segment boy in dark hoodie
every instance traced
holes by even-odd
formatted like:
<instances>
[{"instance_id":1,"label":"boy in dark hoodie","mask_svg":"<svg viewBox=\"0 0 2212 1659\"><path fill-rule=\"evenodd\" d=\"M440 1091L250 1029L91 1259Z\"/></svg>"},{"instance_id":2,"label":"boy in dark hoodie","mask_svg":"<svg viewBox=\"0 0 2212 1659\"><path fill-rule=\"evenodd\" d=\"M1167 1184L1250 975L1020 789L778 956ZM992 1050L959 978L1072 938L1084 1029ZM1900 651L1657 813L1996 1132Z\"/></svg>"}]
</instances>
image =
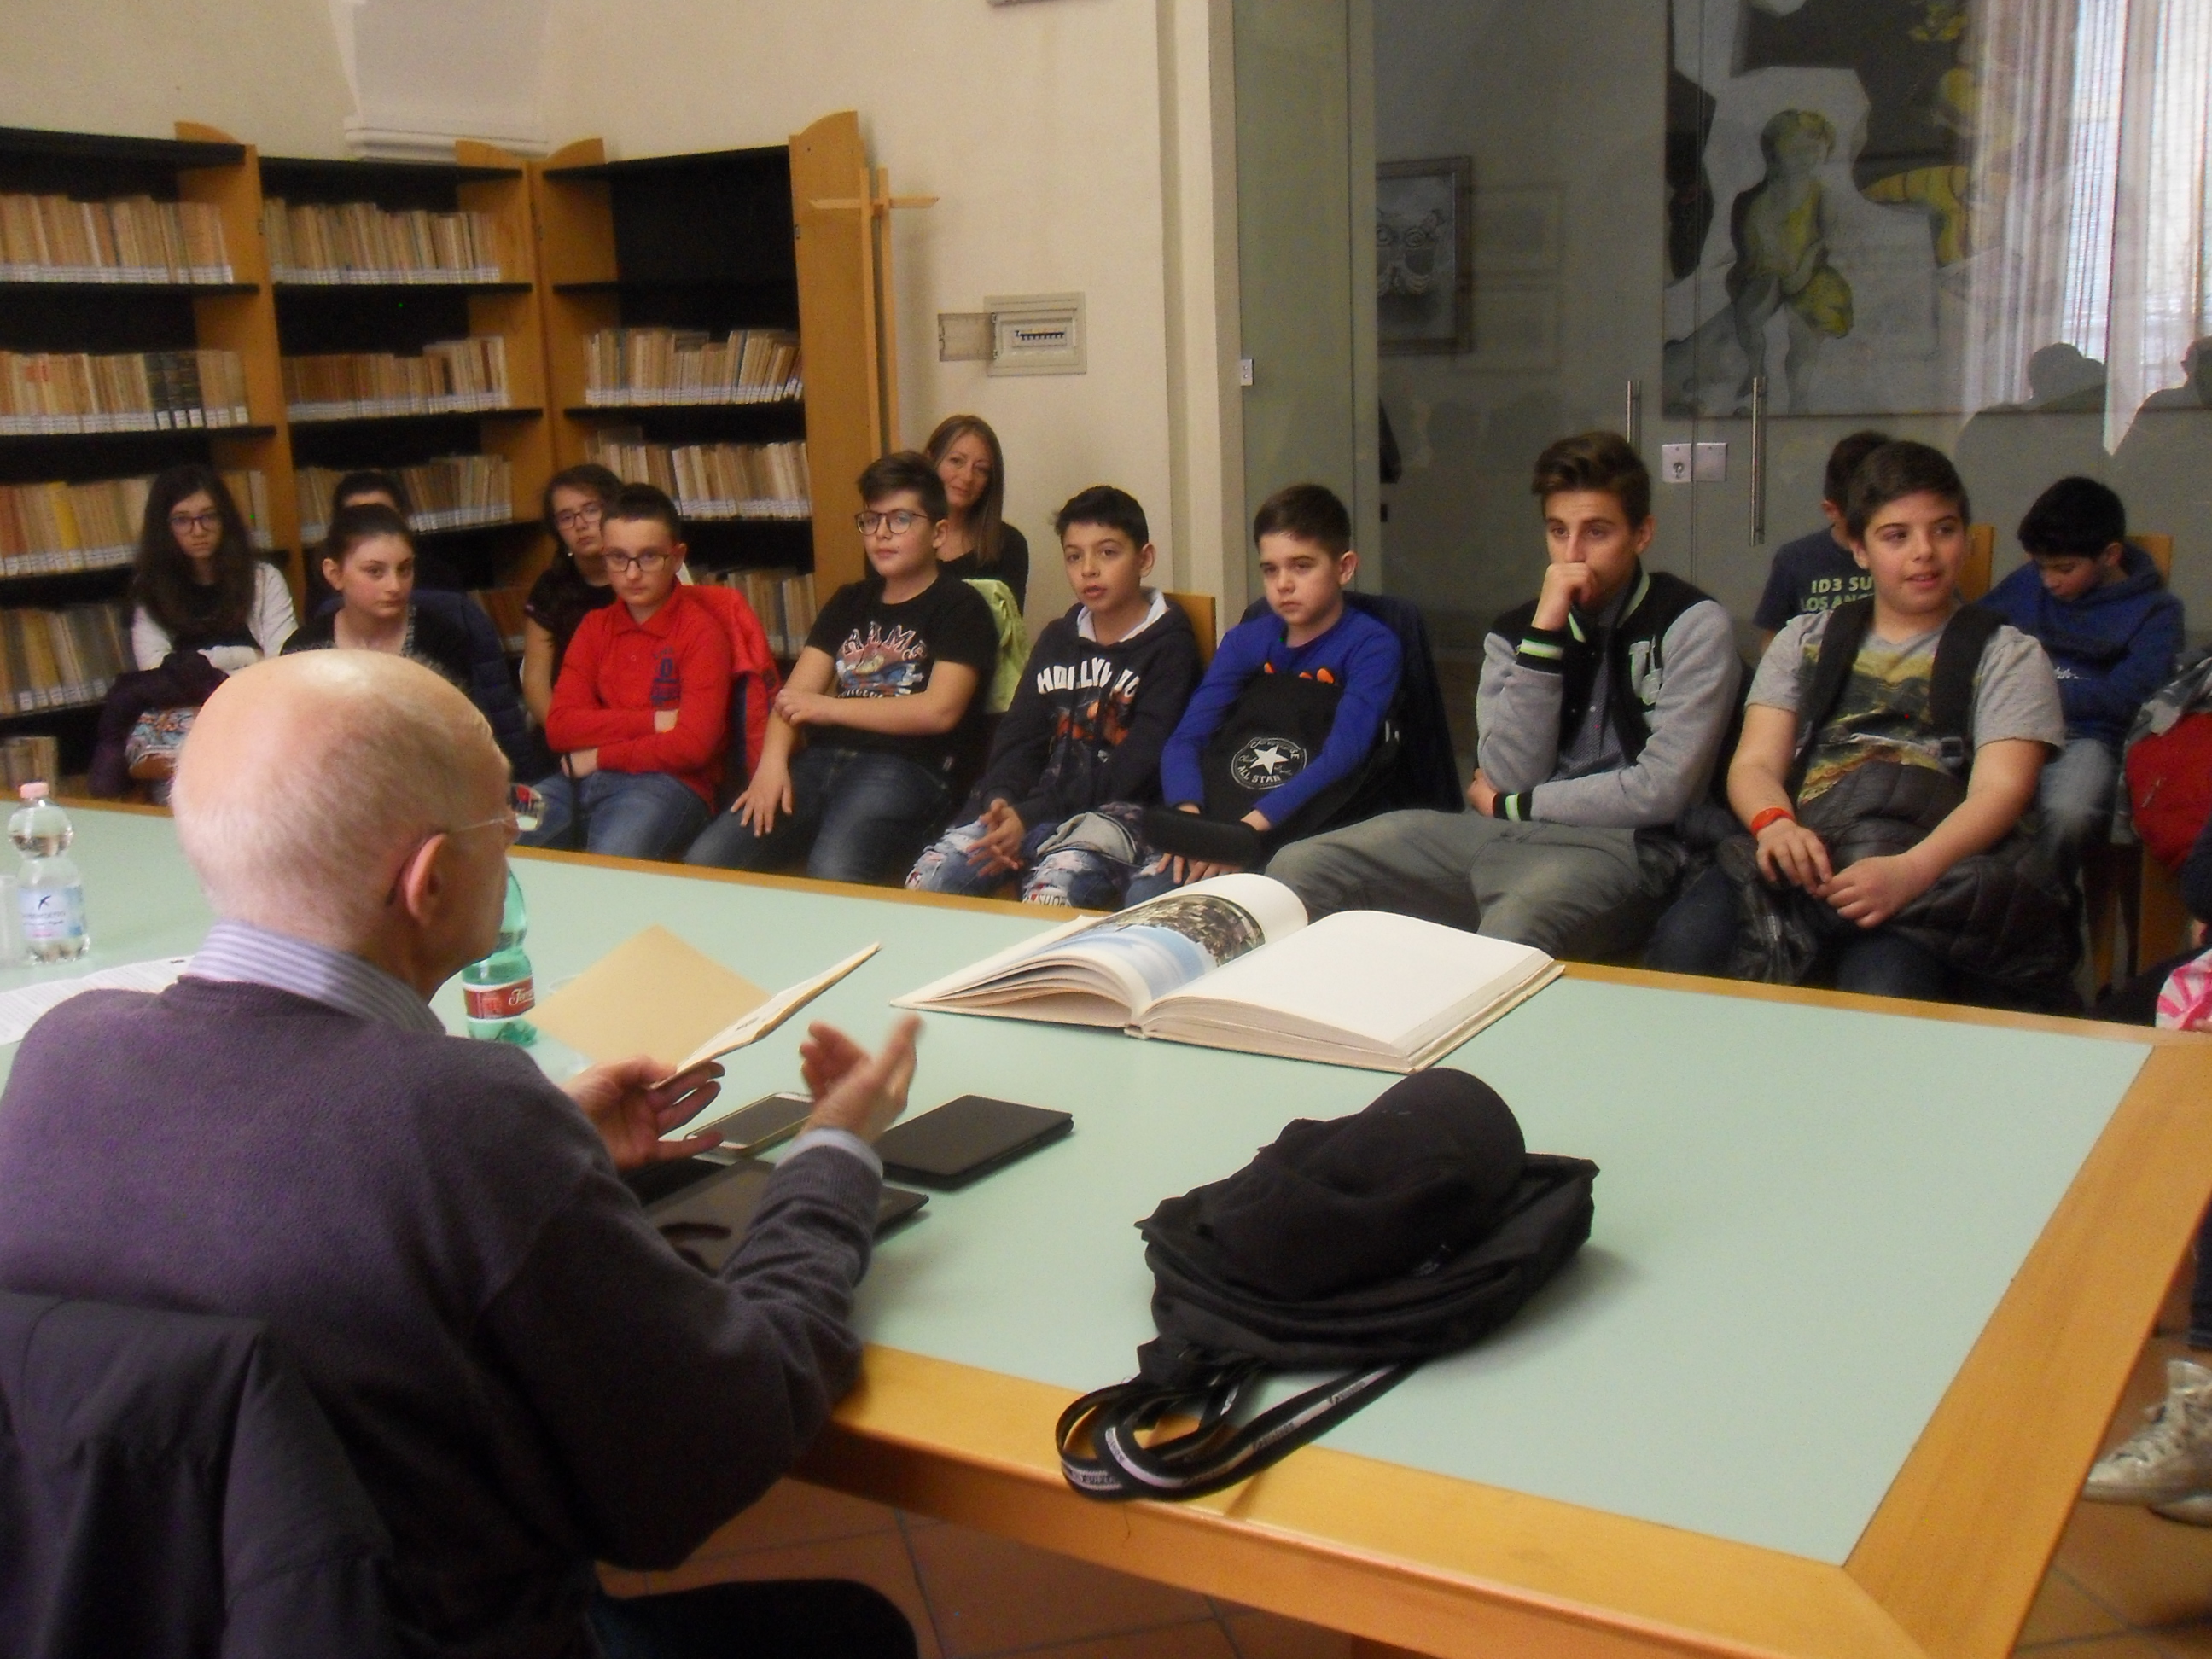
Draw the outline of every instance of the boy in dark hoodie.
<instances>
[{"instance_id":1,"label":"boy in dark hoodie","mask_svg":"<svg viewBox=\"0 0 2212 1659\"><path fill-rule=\"evenodd\" d=\"M2044 647L2056 674L2067 731L2063 751L2044 768L2038 792L2040 844L2064 871L2076 867L2083 846L2108 834L2124 735L2139 706L2166 679L2183 642L2183 609L2145 552L2127 544L2124 504L2112 489L2087 477L2068 477L2052 484L2035 501L2019 526L2018 539L2031 560L1998 585L1982 602Z\"/></svg>"},{"instance_id":2,"label":"boy in dark hoodie","mask_svg":"<svg viewBox=\"0 0 2212 1659\"><path fill-rule=\"evenodd\" d=\"M1135 809L1159 799L1159 756L1200 674L1196 638L1182 611L1143 583L1156 558L1142 507L1127 491L1099 484L1069 500L1056 519L1065 570L1079 603L1046 627L1032 650L963 821L923 853L907 878L908 888L942 893L986 895L1017 876L1024 902L1085 908L1117 908L1135 866L1129 858L1132 810L1098 816L1102 808Z\"/></svg>"}]
</instances>

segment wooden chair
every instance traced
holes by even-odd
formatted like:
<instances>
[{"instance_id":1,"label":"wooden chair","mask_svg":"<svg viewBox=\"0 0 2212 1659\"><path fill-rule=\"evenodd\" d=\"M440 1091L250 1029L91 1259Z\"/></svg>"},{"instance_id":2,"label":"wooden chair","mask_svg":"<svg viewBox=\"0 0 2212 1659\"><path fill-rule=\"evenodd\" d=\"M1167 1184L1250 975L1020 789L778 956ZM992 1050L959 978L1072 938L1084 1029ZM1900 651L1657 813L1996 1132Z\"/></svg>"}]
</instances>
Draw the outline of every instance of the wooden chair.
<instances>
[{"instance_id":1,"label":"wooden chair","mask_svg":"<svg viewBox=\"0 0 2212 1659\"><path fill-rule=\"evenodd\" d=\"M2184 949L2190 917L2180 899L2177 876L2146 854L2139 843L2120 845L2104 843L2087 849L2082 876L2095 987L2118 983ZM2139 532L2128 538L2150 557L2163 580L2171 580L2173 538L2167 532ZM2124 927L2128 943L2124 953L2118 947L2118 931Z\"/></svg>"},{"instance_id":2,"label":"wooden chair","mask_svg":"<svg viewBox=\"0 0 2212 1659\"><path fill-rule=\"evenodd\" d=\"M1164 596L1185 613L1196 635L1201 669L1209 665L1218 642L1216 599L1209 594L1167 591Z\"/></svg>"},{"instance_id":3,"label":"wooden chair","mask_svg":"<svg viewBox=\"0 0 2212 1659\"><path fill-rule=\"evenodd\" d=\"M1961 598L1970 604L1985 597L1991 585L1996 526L1990 524L1972 524L1968 526L1968 550L1957 572L1957 588Z\"/></svg>"}]
</instances>

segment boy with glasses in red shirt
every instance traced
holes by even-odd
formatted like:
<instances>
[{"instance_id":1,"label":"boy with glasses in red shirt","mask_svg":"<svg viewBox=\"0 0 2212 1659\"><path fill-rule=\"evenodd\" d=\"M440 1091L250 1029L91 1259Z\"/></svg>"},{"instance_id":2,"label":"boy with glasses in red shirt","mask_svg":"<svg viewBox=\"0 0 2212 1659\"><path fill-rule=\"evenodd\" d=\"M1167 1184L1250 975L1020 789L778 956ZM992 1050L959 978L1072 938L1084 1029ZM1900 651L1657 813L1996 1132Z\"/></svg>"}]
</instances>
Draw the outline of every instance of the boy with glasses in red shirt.
<instances>
[{"instance_id":1,"label":"boy with glasses in red shirt","mask_svg":"<svg viewBox=\"0 0 2212 1659\"><path fill-rule=\"evenodd\" d=\"M721 775L732 672L729 635L716 616L678 580L685 554L680 518L667 495L649 485L627 486L606 505L601 526L602 554L617 602L586 616L568 643L546 723L546 740L561 758L561 774L540 785L545 807L539 827L523 839L527 846L582 848L594 853L650 859L675 857L697 836L712 812Z\"/></svg>"}]
</instances>

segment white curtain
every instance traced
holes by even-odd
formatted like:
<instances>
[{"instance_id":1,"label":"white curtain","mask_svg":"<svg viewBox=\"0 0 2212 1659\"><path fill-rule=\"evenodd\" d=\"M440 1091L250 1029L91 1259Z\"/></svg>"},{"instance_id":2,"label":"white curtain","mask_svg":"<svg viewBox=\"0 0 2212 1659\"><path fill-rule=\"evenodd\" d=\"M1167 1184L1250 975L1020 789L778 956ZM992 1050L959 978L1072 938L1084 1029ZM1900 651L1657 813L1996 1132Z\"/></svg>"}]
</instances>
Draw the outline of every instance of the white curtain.
<instances>
[{"instance_id":1,"label":"white curtain","mask_svg":"<svg viewBox=\"0 0 2212 1659\"><path fill-rule=\"evenodd\" d=\"M2207 239L2212 225L2212 177L2206 166L2208 132L2212 132L2212 0L1981 0L1976 13L1976 142L1971 184L1972 254L1964 272L1965 329L1960 362L1963 410L2033 402L2043 390L2029 375L2037 354L2063 346L2105 365L2107 382L2106 445L2116 449L2147 398L2184 382L2182 362L2192 341L2212 332L2212 272L2208 272Z\"/></svg>"},{"instance_id":2,"label":"white curtain","mask_svg":"<svg viewBox=\"0 0 2212 1659\"><path fill-rule=\"evenodd\" d=\"M2185 381L2182 361L2192 342L2212 331L2212 288L2208 283L2208 121L2212 116L2212 0L2130 0L2126 30L2112 244L2108 343L2107 449L2116 449L2147 398Z\"/></svg>"}]
</instances>

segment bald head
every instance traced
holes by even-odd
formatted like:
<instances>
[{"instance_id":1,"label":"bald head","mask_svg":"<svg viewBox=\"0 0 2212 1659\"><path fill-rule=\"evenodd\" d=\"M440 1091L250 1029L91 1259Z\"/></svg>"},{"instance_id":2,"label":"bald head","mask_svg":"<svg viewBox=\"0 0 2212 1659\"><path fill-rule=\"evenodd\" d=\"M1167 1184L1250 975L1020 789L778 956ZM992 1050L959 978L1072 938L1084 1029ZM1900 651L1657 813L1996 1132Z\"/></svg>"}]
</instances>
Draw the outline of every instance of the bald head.
<instances>
[{"instance_id":1,"label":"bald head","mask_svg":"<svg viewBox=\"0 0 2212 1659\"><path fill-rule=\"evenodd\" d=\"M171 798L181 843L217 914L350 951L373 932L398 865L426 835L481 820L500 810L507 769L486 721L464 695L428 669L395 655L358 650L319 650L267 660L231 676L202 708L180 755Z\"/></svg>"}]
</instances>

